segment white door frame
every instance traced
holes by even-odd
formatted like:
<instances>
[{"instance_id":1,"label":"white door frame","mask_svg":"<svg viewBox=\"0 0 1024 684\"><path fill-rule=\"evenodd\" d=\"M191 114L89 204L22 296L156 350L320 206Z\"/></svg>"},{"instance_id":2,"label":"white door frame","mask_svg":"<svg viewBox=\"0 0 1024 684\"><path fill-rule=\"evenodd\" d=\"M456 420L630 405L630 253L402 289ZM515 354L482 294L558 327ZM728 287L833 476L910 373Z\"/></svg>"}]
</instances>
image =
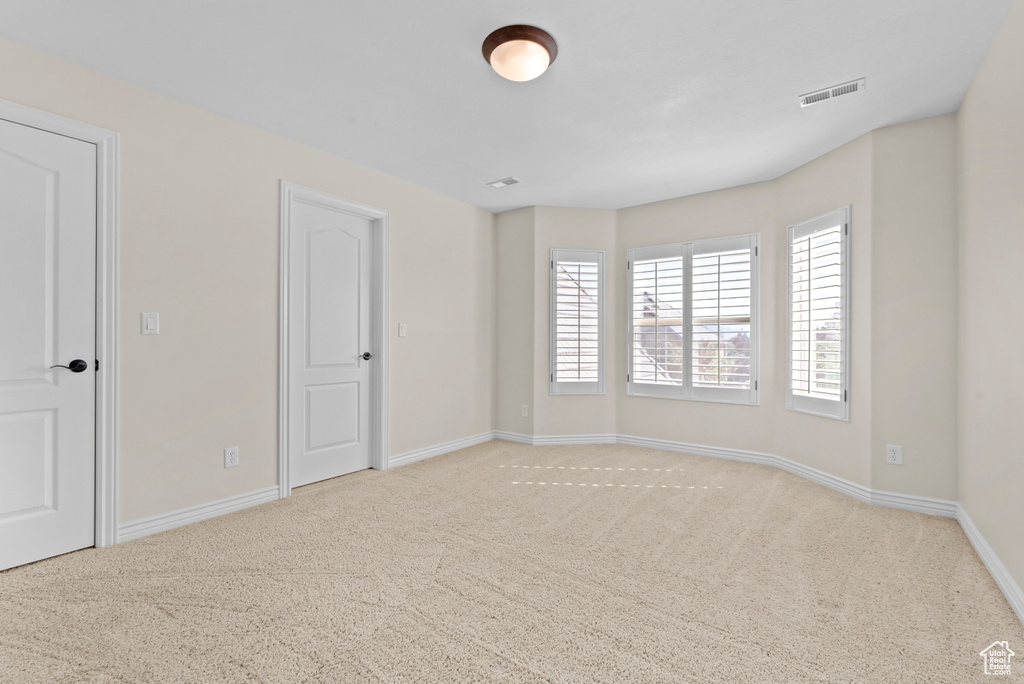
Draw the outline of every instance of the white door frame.
<instances>
[{"instance_id":1,"label":"white door frame","mask_svg":"<svg viewBox=\"0 0 1024 684\"><path fill-rule=\"evenodd\" d=\"M96 268L96 354L99 365L96 375L95 440L95 547L117 544L118 501L117 380L117 285L118 158L119 138L117 133L5 100L0 100L0 119L94 144L96 148L97 235Z\"/></svg>"},{"instance_id":2,"label":"white door frame","mask_svg":"<svg viewBox=\"0 0 1024 684\"><path fill-rule=\"evenodd\" d=\"M343 199L339 197L282 180L280 188L279 337L279 386L278 473L279 495L283 498L291 495L289 440L290 409L289 394L289 332L290 314L289 307L291 208L293 202L299 201L367 219L371 222L373 276L371 286L370 325L371 347L376 362L371 367L370 392L371 423L370 432L371 467L384 470L388 465L387 421L388 411L388 292L389 213L381 209Z\"/></svg>"}]
</instances>

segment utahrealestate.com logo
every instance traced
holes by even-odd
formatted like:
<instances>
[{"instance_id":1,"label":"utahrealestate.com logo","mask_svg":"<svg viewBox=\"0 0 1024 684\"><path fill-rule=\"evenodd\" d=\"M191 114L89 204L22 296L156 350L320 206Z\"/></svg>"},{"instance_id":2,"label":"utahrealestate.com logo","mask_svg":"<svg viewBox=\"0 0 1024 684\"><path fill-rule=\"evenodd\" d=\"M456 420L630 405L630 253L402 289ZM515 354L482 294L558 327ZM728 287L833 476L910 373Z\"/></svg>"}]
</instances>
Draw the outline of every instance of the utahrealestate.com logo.
<instances>
[{"instance_id":1,"label":"utahrealestate.com logo","mask_svg":"<svg viewBox=\"0 0 1024 684\"><path fill-rule=\"evenodd\" d=\"M1015 654L1009 647L1008 642L1004 641L996 641L979 653L985 659L985 667L984 671L986 675L1011 675L1011 659Z\"/></svg>"}]
</instances>

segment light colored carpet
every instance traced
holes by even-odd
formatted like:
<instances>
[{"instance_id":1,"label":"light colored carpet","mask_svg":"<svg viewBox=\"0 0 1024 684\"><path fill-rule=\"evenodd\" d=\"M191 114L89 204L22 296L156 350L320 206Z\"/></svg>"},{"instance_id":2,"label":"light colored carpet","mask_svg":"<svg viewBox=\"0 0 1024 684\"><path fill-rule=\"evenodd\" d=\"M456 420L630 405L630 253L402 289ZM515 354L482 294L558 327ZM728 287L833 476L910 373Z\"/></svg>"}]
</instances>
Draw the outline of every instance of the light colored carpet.
<instances>
[{"instance_id":1,"label":"light colored carpet","mask_svg":"<svg viewBox=\"0 0 1024 684\"><path fill-rule=\"evenodd\" d=\"M610 682L985 682L979 651L997 639L1024 653L1024 631L955 521L870 506L769 467L621 446L534 447L492 442L387 472L367 471L296 490L294 497L110 548L90 549L0 573L0 682ZM1013 678L1024 675L1024 655Z\"/></svg>"}]
</instances>

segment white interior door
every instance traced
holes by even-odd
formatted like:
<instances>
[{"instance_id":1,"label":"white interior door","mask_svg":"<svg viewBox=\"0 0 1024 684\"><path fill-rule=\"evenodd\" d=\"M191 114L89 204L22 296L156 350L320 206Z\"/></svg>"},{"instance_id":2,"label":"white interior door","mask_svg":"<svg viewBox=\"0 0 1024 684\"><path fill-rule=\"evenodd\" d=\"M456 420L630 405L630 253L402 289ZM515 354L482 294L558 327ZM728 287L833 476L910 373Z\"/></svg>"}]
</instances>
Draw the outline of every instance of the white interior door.
<instances>
[{"instance_id":1,"label":"white interior door","mask_svg":"<svg viewBox=\"0 0 1024 684\"><path fill-rule=\"evenodd\" d=\"M95 411L96 147L92 144L0 119L0 570L89 546L94 544ZM50 366L71 364L74 359L87 364L80 372Z\"/></svg>"},{"instance_id":2,"label":"white interior door","mask_svg":"<svg viewBox=\"0 0 1024 684\"><path fill-rule=\"evenodd\" d=\"M291 486L298 486L364 469L371 466L370 433L370 383L372 358L370 320L373 225L371 220L324 205L293 197L290 209L289 323L289 445Z\"/></svg>"}]
</instances>

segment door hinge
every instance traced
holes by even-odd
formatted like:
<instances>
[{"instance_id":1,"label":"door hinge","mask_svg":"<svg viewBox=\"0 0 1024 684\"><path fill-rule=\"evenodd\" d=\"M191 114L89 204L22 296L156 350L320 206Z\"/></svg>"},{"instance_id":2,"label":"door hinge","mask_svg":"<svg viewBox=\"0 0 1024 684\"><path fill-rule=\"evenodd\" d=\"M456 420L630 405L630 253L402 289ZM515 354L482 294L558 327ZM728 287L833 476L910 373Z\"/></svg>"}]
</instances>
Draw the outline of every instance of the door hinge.
<instances>
[{"instance_id":1,"label":"door hinge","mask_svg":"<svg viewBox=\"0 0 1024 684\"><path fill-rule=\"evenodd\" d=\"M631 269L631 262L627 261L627 271Z\"/></svg>"},{"instance_id":2,"label":"door hinge","mask_svg":"<svg viewBox=\"0 0 1024 684\"><path fill-rule=\"evenodd\" d=\"M848 231L849 227L848 223L845 223L844 226L844 234L848 235Z\"/></svg>"},{"instance_id":3,"label":"door hinge","mask_svg":"<svg viewBox=\"0 0 1024 684\"><path fill-rule=\"evenodd\" d=\"M848 401L847 400L847 390L844 390L844 402Z\"/></svg>"},{"instance_id":4,"label":"door hinge","mask_svg":"<svg viewBox=\"0 0 1024 684\"><path fill-rule=\"evenodd\" d=\"M758 390L758 381L755 381L754 383L754 387L755 391Z\"/></svg>"},{"instance_id":5,"label":"door hinge","mask_svg":"<svg viewBox=\"0 0 1024 684\"><path fill-rule=\"evenodd\" d=\"M98 372L99 368L99 362L97 358L95 361L95 371Z\"/></svg>"},{"instance_id":6,"label":"door hinge","mask_svg":"<svg viewBox=\"0 0 1024 684\"><path fill-rule=\"evenodd\" d=\"M754 251L754 255L756 258L759 254L759 248L756 246L755 246Z\"/></svg>"},{"instance_id":7,"label":"door hinge","mask_svg":"<svg viewBox=\"0 0 1024 684\"><path fill-rule=\"evenodd\" d=\"M630 382L630 378L631 378L630 374L627 373L627 382Z\"/></svg>"},{"instance_id":8,"label":"door hinge","mask_svg":"<svg viewBox=\"0 0 1024 684\"><path fill-rule=\"evenodd\" d=\"M554 379L553 374L550 374L550 380L552 383Z\"/></svg>"},{"instance_id":9,"label":"door hinge","mask_svg":"<svg viewBox=\"0 0 1024 684\"><path fill-rule=\"evenodd\" d=\"M551 267L552 270L554 267L554 262L552 259L551 264L550 268Z\"/></svg>"}]
</instances>

